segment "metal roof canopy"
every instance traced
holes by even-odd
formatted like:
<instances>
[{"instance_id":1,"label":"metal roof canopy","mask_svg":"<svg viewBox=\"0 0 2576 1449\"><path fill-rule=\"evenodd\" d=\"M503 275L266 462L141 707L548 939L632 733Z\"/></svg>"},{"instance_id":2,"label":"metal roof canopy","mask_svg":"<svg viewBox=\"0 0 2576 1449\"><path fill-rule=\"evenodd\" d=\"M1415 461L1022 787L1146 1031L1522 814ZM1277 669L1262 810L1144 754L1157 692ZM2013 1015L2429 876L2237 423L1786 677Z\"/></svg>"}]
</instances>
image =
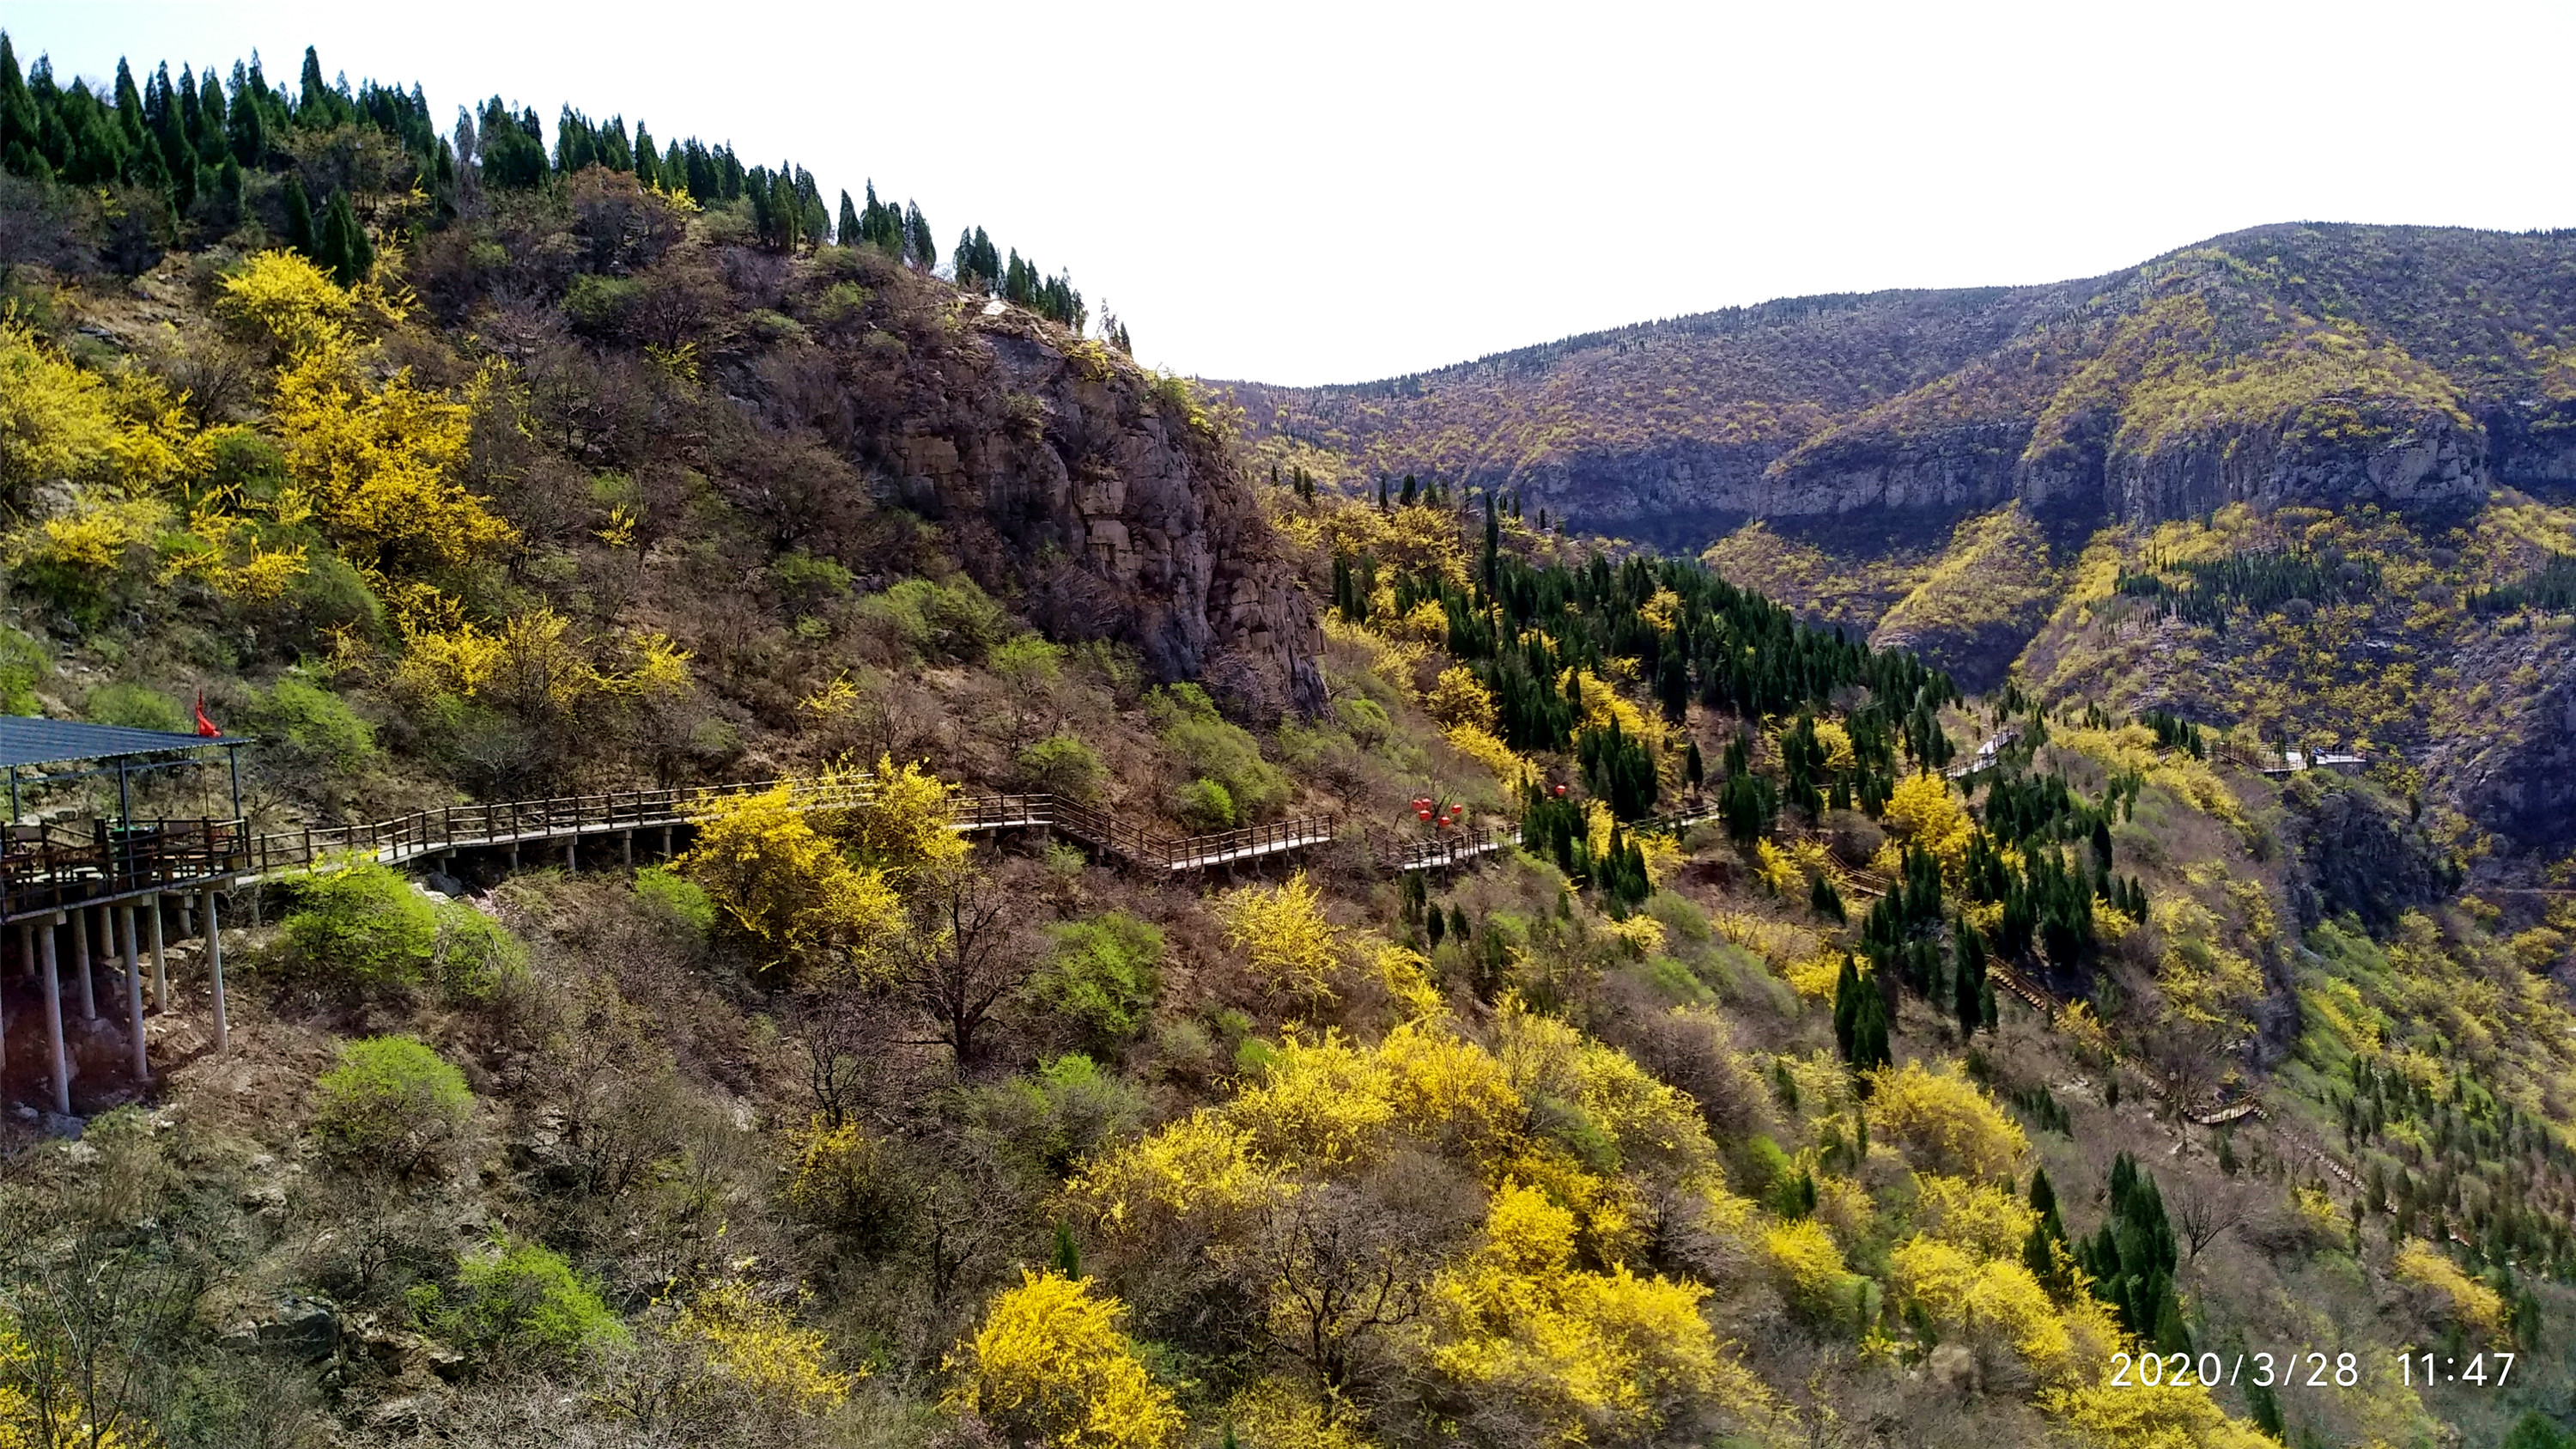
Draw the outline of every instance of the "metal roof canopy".
<instances>
[{"instance_id":1,"label":"metal roof canopy","mask_svg":"<svg viewBox=\"0 0 2576 1449\"><path fill-rule=\"evenodd\" d=\"M14 767L94 760L111 760L151 754L243 745L249 740L29 717L0 715L0 766Z\"/></svg>"},{"instance_id":2,"label":"metal roof canopy","mask_svg":"<svg viewBox=\"0 0 2576 1449\"><path fill-rule=\"evenodd\" d=\"M238 748L252 740L53 720L39 717L0 716L0 764L7 772L9 820L14 824L21 817L20 787L111 774L117 778L119 820L131 817L130 776L189 762L181 759L138 765L128 763L143 756L172 755L218 748L226 751L230 766L233 815L241 816ZM21 776L26 767L86 761L109 761L109 768Z\"/></svg>"}]
</instances>

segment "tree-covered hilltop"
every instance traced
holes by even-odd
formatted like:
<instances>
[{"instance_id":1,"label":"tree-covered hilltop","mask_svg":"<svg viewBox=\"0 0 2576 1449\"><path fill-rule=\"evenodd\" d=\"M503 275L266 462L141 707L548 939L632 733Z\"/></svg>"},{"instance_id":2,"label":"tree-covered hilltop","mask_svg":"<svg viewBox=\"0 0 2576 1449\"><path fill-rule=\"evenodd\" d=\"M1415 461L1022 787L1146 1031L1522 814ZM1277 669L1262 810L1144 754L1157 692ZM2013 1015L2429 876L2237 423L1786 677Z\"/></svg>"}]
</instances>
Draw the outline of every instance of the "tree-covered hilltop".
<instances>
[{"instance_id":1,"label":"tree-covered hilltop","mask_svg":"<svg viewBox=\"0 0 2576 1449\"><path fill-rule=\"evenodd\" d=\"M1987 519L1901 614L1919 630L2040 610L2063 668L1976 690L1923 649L1816 618L1727 568L1569 536L1536 500L1427 473L1343 491L1316 450L1241 437L1242 419L1188 381L1142 371L1063 283L971 230L937 269L927 219L869 186L823 218L819 181L621 123L469 107L470 145L432 130L416 93L322 83L304 101L224 82L223 138L247 106L269 140L184 205L132 150L76 181L40 145L0 181L0 709L186 732L197 709L239 739L247 824L319 854L225 899L226 1047L201 947L172 951L138 1081L116 1012L82 1013L78 972L114 1001L120 955L63 927L72 1118L55 1118L48 1017L13 936L0 980L0 1445L1311 1446L1614 1444L2086 1446L2555 1442L2576 1377L2576 1023L2562 981L2576 915L2553 893L2460 893L2476 847L2394 773L2261 775L2283 733L2149 697L2082 653L2183 639L2206 653L2161 665L2222 691L2343 658L2261 656L2301 609L2343 649L2446 606L2549 658L2547 510L2491 511L2479 594L2444 601L2375 515L2224 512L2087 556L2077 612L2045 613L2044 520ZM45 848L113 838L114 782L20 780ZM230 790L157 771L128 779L136 818L229 811ZM2484 1386L2412 1381L2400 1351L2481 1363ZM151 136L144 86L81 121ZM2292 1348L2322 1353L2332 1387L2257 1374Z\"/></svg>"},{"instance_id":2,"label":"tree-covered hilltop","mask_svg":"<svg viewBox=\"0 0 2576 1449\"><path fill-rule=\"evenodd\" d=\"M925 271L942 265L933 230L916 203L881 202L869 180L861 207L842 189L835 214L810 171L791 162L745 165L730 145L676 138L659 147L640 118L630 134L622 114L598 122L567 104L555 122L550 154L545 123L533 108L513 109L498 96L460 110L452 132L442 132L420 87L326 80L316 50L307 47L296 87L270 84L257 57L233 65L227 78L183 64L175 82L165 60L137 87L130 63L120 59L112 94L98 94L83 77L59 85L46 56L22 72L11 40L0 32L0 169L44 187L57 181L107 197L87 231L58 241L107 247L110 265L129 272L145 271L166 247L223 235L256 211L275 235L350 283L372 266L372 232L397 232L454 220L483 189L526 192L591 169L632 178L641 189L699 203L744 203L753 240L781 253L828 242L870 247ZM1079 332L1089 313L1066 273L1050 276L1013 250L1005 263L982 228L968 228L950 260L959 286L992 293ZM361 195L375 208L361 227L351 207ZM265 187L245 177L279 177L273 196Z\"/></svg>"}]
</instances>

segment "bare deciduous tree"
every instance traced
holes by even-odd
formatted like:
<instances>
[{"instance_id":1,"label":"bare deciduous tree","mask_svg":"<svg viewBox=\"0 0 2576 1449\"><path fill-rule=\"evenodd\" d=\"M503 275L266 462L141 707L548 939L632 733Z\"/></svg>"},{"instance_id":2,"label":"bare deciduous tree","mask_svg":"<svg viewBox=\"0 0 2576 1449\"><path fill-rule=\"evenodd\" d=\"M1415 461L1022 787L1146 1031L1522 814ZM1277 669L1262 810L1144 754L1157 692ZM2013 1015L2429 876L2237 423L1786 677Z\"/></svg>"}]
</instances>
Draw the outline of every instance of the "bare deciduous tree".
<instances>
[{"instance_id":1,"label":"bare deciduous tree","mask_svg":"<svg viewBox=\"0 0 2576 1449\"><path fill-rule=\"evenodd\" d=\"M973 1058L978 1034L1003 1002L1020 990L1035 969L1036 958L1020 925L1020 895L1004 890L979 870L963 864L926 874L915 887L911 928L895 948L895 993L923 1019L932 1034L921 1042L947 1045L961 1071Z\"/></svg>"}]
</instances>

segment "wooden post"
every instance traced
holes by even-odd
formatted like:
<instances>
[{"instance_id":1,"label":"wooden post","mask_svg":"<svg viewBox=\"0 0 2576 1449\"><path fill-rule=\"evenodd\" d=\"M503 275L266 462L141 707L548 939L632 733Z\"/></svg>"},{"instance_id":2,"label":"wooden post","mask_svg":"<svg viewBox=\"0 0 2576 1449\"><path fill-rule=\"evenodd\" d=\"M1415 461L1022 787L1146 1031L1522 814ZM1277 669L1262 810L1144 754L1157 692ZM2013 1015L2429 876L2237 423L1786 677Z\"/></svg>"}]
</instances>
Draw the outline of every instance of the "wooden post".
<instances>
[{"instance_id":1,"label":"wooden post","mask_svg":"<svg viewBox=\"0 0 2576 1449\"><path fill-rule=\"evenodd\" d=\"M163 896L156 894L149 898L150 945L152 969L152 997L155 1011L166 1014L170 1008L165 956L165 924L163 918Z\"/></svg>"},{"instance_id":2,"label":"wooden post","mask_svg":"<svg viewBox=\"0 0 2576 1449\"><path fill-rule=\"evenodd\" d=\"M215 1050L223 1053L228 1047L228 1026L224 986L219 910L216 889L210 885L204 892L203 903L206 954L213 996Z\"/></svg>"},{"instance_id":3,"label":"wooden post","mask_svg":"<svg viewBox=\"0 0 2576 1449\"><path fill-rule=\"evenodd\" d=\"M44 923L41 945L42 975L52 1076L57 1114L70 1116L69 1067L63 1032L61 989L54 927L64 918L59 912Z\"/></svg>"},{"instance_id":4,"label":"wooden post","mask_svg":"<svg viewBox=\"0 0 2576 1449\"><path fill-rule=\"evenodd\" d=\"M150 1081L146 1046L143 991L138 954L134 906L130 902L117 905L115 914L121 945L126 987L128 1024L132 1040L132 1064L138 1084Z\"/></svg>"},{"instance_id":5,"label":"wooden post","mask_svg":"<svg viewBox=\"0 0 2576 1449\"><path fill-rule=\"evenodd\" d=\"M74 952L82 1020L96 1020L96 1013L89 928L90 910L85 906L73 910Z\"/></svg>"}]
</instances>

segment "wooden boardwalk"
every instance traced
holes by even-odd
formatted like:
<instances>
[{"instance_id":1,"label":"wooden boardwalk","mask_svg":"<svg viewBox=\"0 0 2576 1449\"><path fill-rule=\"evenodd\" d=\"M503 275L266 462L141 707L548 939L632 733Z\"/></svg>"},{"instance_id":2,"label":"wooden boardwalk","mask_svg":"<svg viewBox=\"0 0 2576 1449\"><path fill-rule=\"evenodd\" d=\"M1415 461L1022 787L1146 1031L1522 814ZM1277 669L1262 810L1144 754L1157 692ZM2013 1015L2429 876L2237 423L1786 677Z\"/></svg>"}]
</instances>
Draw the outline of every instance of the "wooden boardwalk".
<instances>
[{"instance_id":1,"label":"wooden boardwalk","mask_svg":"<svg viewBox=\"0 0 2576 1449\"><path fill-rule=\"evenodd\" d=\"M653 789L452 807L416 812L383 821L262 834L251 839L237 874L254 879L277 877L360 859L396 866L468 850L509 850L514 857L529 847L560 849L578 866L584 842L613 841L621 863L632 863L635 835L652 831L660 854L671 852L674 831L688 828L722 802L788 785L797 810L847 809L873 798L874 782L863 776L824 780L784 779L682 789ZM970 834L1018 828L1052 829L1135 866L1176 873L1249 862L1330 842L1339 822L1331 816L1305 816L1209 835L1169 838L1052 794L953 795L951 829Z\"/></svg>"}]
</instances>

